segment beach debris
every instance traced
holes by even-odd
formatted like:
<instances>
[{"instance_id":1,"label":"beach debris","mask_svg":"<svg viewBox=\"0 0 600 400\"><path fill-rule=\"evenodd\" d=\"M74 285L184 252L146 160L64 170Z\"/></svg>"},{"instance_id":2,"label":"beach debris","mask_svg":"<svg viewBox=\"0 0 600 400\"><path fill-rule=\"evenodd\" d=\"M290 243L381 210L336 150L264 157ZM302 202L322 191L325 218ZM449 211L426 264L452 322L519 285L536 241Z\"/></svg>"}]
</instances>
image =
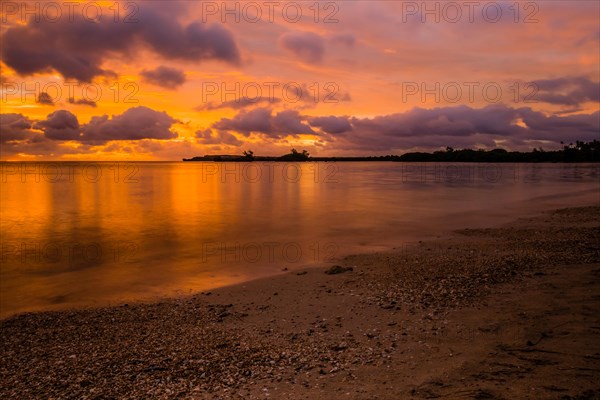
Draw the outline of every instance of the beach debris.
<instances>
[{"instance_id":1,"label":"beach debris","mask_svg":"<svg viewBox=\"0 0 600 400\"><path fill-rule=\"evenodd\" d=\"M353 271L353 267L344 267L339 265L335 265L325 271L325 273L330 275Z\"/></svg>"},{"instance_id":2,"label":"beach debris","mask_svg":"<svg viewBox=\"0 0 600 400\"><path fill-rule=\"evenodd\" d=\"M273 398L313 398L317 387L332 398L338 398L349 390L362 389L365 373L381 372L385 380L395 365L407 370L421 361L436 362L441 357L457 357L464 348L458 341L501 339L502 330L477 330L485 333L474 335L469 328L452 325L445 319L449 312L465 306L473 307L473 312L485 312L485 297L495 285L533 276L538 271L551 280L555 269L570 265L595 263L598 259L598 216L599 211L583 213L576 219L566 215L559 225L536 230L530 226L481 230L453 246L433 247L437 251L405 251L397 256L375 254L345 259L344 265L356 265L354 279L330 279L319 274L300 280L288 279L285 286L268 286L249 299L239 298L217 302L224 297L222 291L201 293L184 301L169 300L153 303L129 303L128 307L111 307L55 312L27 313L1 321L0 328L2 362L0 370L0 398L167 398L264 399L268 393ZM555 333L542 326L534 330L528 328L513 339L522 347L494 347L490 364L474 365L476 375L464 375L466 384L487 377L495 384L499 375L509 383L524 381L523 376L532 376L538 366L545 371L566 367L559 373L577 378L578 370L567 364L549 368L543 367L562 360L563 352L550 352L568 332L563 328ZM458 385L450 386L444 381L431 381L413 390L416 397L422 398L434 393L445 398L456 398ZM461 398L500 398L491 388L473 386L468 392L460 393ZM575 366L586 374L596 367L597 353L576 358ZM528 310L517 309L509 316L522 327L536 320ZM502 352L517 364L495 363ZM583 392L570 388L566 379L559 384L570 390L570 395ZM600 276L600 269L590 265L590 276ZM363 398L378 398L370 393L357 392ZM280 301L264 301L269 292ZM374 389L384 390L383 378ZM326 392L337 384L340 392ZM365 278L358 278L358 271L365 272ZM573 318L568 309L564 318Z\"/></svg>"},{"instance_id":3,"label":"beach debris","mask_svg":"<svg viewBox=\"0 0 600 400\"><path fill-rule=\"evenodd\" d=\"M348 346L346 342L342 342L338 344L331 347L332 350L337 351L342 351L348 348Z\"/></svg>"}]
</instances>

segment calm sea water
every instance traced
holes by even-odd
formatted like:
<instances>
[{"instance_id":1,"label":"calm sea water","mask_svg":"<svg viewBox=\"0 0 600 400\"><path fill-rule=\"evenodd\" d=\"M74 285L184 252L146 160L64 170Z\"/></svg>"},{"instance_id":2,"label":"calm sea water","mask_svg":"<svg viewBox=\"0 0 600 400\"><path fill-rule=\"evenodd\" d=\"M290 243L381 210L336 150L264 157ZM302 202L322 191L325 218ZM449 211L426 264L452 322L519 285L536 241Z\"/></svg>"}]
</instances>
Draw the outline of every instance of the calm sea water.
<instances>
[{"instance_id":1,"label":"calm sea water","mask_svg":"<svg viewBox=\"0 0 600 400\"><path fill-rule=\"evenodd\" d=\"M458 228L489 226L547 209L599 203L599 164L414 164L392 163L171 163L2 163L1 201L2 265L0 272L0 312L3 318L16 312L119 303L189 293L279 273L285 268L291 269L334 262L345 255L408 246L415 241L442 235Z\"/></svg>"}]
</instances>

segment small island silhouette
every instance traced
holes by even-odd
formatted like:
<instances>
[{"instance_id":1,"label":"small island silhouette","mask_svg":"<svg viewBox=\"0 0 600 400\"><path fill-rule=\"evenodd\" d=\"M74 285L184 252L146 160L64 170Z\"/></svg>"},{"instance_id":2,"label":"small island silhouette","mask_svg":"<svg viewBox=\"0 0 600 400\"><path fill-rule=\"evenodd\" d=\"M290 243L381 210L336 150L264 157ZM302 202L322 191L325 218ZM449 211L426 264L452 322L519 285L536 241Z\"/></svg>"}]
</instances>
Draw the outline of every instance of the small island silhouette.
<instances>
[{"instance_id":1,"label":"small island silhouette","mask_svg":"<svg viewBox=\"0 0 600 400\"><path fill-rule=\"evenodd\" d=\"M244 151L242 155L211 155L199 156L188 159L184 158L183 161L216 162L242 162L265 161L294 162L346 162L369 161L424 162L501 162L505 163L524 162L600 162L600 141L594 140L590 142L577 141L563 146L562 150L545 151L541 148L526 152L509 151L499 148L491 150L481 150L466 149L456 150L448 146L445 151L436 151L432 153L422 152L413 152L400 155L341 157L312 157L306 150L298 151L292 148L290 153L282 156L256 156L252 150Z\"/></svg>"}]
</instances>

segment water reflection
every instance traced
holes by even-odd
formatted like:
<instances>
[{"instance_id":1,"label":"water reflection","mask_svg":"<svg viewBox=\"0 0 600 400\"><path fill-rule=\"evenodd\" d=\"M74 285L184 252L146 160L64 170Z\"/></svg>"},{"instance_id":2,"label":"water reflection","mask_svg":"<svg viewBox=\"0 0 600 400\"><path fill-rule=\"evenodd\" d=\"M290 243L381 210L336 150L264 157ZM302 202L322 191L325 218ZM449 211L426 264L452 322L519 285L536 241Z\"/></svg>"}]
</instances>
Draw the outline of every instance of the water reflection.
<instances>
[{"instance_id":1,"label":"water reflection","mask_svg":"<svg viewBox=\"0 0 600 400\"><path fill-rule=\"evenodd\" d=\"M245 163L2 163L1 207L2 255L0 310L2 317L20 311L113 303L205 289L277 273L282 269L331 262L345 254L389 248L412 240L434 236L467 226L482 226L511 220L515 215L550 208L598 202L598 165L531 164L527 165L503 164L303 163L297 164Z\"/></svg>"}]
</instances>

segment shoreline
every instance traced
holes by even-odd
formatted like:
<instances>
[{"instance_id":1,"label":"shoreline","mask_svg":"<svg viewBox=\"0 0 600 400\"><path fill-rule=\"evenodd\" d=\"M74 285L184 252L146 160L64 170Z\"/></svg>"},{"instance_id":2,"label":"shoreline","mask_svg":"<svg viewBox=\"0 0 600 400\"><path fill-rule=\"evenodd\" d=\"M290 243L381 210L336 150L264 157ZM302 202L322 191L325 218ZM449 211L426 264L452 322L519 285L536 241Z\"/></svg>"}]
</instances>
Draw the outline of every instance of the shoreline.
<instances>
[{"instance_id":1,"label":"shoreline","mask_svg":"<svg viewBox=\"0 0 600 400\"><path fill-rule=\"evenodd\" d=\"M326 268L307 268L227 286L206 292L153 302L119 306L19 314L0 321L1 346L0 396L26 398L59 396L93 398L99 396L173 398L323 398L383 399L443 397L458 398L563 398L567 396L600 396L600 348L595 342L600 332L600 261L598 250L600 207L579 207L548 212L494 228L458 230L454 235L424 242L407 249L345 257L339 264L353 269L337 274L324 274Z\"/></svg>"}]
</instances>

